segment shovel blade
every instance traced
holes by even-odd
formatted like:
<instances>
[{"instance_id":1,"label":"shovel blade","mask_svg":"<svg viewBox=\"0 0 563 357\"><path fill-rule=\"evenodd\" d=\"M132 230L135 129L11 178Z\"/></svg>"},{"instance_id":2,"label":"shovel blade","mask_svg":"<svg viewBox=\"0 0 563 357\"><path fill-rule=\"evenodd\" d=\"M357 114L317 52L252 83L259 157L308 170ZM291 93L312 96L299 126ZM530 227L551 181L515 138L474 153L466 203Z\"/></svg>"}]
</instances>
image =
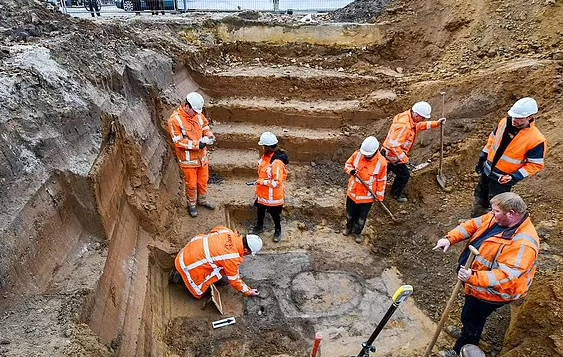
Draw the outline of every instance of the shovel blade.
<instances>
[{"instance_id":1,"label":"shovel blade","mask_svg":"<svg viewBox=\"0 0 563 357\"><path fill-rule=\"evenodd\" d=\"M445 189L446 187L446 179L445 175L441 172L440 171L436 177L438 182L438 183L442 189Z\"/></svg>"}]
</instances>

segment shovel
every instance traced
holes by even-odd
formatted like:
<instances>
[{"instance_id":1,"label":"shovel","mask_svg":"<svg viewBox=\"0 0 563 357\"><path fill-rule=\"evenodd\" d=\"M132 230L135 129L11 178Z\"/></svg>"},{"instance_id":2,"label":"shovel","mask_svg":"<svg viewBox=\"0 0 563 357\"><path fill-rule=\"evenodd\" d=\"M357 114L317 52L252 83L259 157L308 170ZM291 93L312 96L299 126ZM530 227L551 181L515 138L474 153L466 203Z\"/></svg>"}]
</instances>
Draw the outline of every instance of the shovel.
<instances>
[{"instance_id":1,"label":"shovel","mask_svg":"<svg viewBox=\"0 0 563 357\"><path fill-rule=\"evenodd\" d=\"M427 348L425 352L424 357L428 357L431 353L434 346L437 340L444 325L448 315L454 303L457 298L459 291L462 285L462 281L458 279L456 284L452 292L448 302L443 312L440 320L430 343ZM465 264L464 269L469 269L475 257L479 255L479 251L471 245L469 245L470 254Z\"/></svg>"},{"instance_id":2,"label":"shovel","mask_svg":"<svg viewBox=\"0 0 563 357\"><path fill-rule=\"evenodd\" d=\"M359 176L355 176L367 189L370 194L377 200L385 211L390 217L394 222L398 222L394 215L392 213L383 202L379 201L376 196L370 188L365 181L362 180Z\"/></svg>"},{"instance_id":3,"label":"shovel","mask_svg":"<svg viewBox=\"0 0 563 357\"><path fill-rule=\"evenodd\" d=\"M442 170L443 155L444 147L444 127L443 122L440 126L441 133L440 140L440 153L439 166L438 173L436 177L439 184L442 189L446 189L446 178ZM442 106L442 117L444 117L445 105L445 92L441 92L443 105Z\"/></svg>"}]
</instances>

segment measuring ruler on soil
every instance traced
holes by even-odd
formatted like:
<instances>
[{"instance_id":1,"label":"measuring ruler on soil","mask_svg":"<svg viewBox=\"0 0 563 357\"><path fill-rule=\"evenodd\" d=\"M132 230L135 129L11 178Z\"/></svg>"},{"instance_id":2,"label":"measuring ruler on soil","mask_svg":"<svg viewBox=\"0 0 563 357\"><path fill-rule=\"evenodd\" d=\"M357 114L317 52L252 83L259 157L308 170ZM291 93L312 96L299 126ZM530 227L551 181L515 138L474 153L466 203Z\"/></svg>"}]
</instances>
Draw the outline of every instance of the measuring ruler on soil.
<instances>
[{"instance_id":1,"label":"measuring ruler on soil","mask_svg":"<svg viewBox=\"0 0 563 357\"><path fill-rule=\"evenodd\" d=\"M236 323L235 317L230 317L232 318L228 318L212 322L212 325L214 329L226 326L231 325Z\"/></svg>"}]
</instances>

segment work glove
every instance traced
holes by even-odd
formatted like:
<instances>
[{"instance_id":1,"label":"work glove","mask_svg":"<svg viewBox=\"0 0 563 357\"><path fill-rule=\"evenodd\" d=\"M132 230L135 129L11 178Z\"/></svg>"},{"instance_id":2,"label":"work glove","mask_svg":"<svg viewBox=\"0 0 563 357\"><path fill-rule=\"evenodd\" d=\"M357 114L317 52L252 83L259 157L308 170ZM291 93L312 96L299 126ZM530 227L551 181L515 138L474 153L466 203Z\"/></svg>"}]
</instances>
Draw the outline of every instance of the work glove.
<instances>
[{"instance_id":1,"label":"work glove","mask_svg":"<svg viewBox=\"0 0 563 357\"><path fill-rule=\"evenodd\" d=\"M484 165L486 160L486 158L480 158L478 162L475 167L475 172L478 174L482 174L484 169Z\"/></svg>"},{"instance_id":2,"label":"work glove","mask_svg":"<svg viewBox=\"0 0 563 357\"><path fill-rule=\"evenodd\" d=\"M215 136L209 138L209 143L206 144L208 145L213 145L216 141L216 140Z\"/></svg>"},{"instance_id":3,"label":"work glove","mask_svg":"<svg viewBox=\"0 0 563 357\"><path fill-rule=\"evenodd\" d=\"M433 249L434 250L442 249L445 254L449 249L451 245L450 241L445 237L443 238L439 239L436 245Z\"/></svg>"},{"instance_id":4,"label":"work glove","mask_svg":"<svg viewBox=\"0 0 563 357\"><path fill-rule=\"evenodd\" d=\"M260 292L256 289L251 289L249 297L250 296L252 297L259 296Z\"/></svg>"},{"instance_id":5,"label":"work glove","mask_svg":"<svg viewBox=\"0 0 563 357\"><path fill-rule=\"evenodd\" d=\"M350 172L350 175L355 176L356 176L357 172L357 170L356 169L352 169Z\"/></svg>"},{"instance_id":6,"label":"work glove","mask_svg":"<svg viewBox=\"0 0 563 357\"><path fill-rule=\"evenodd\" d=\"M458 272L458 279L462 281L463 282L467 282L471 276L472 274L472 270L470 269L464 269L464 267L461 267Z\"/></svg>"},{"instance_id":7,"label":"work glove","mask_svg":"<svg viewBox=\"0 0 563 357\"><path fill-rule=\"evenodd\" d=\"M440 125L444 125L446 121L446 118L444 117L439 119L438 118L438 122Z\"/></svg>"},{"instance_id":8,"label":"work glove","mask_svg":"<svg viewBox=\"0 0 563 357\"><path fill-rule=\"evenodd\" d=\"M498 182L501 184L509 184L512 180L513 179L511 175L504 175L500 177L499 176Z\"/></svg>"},{"instance_id":9,"label":"work glove","mask_svg":"<svg viewBox=\"0 0 563 357\"><path fill-rule=\"evenodd\" d=\"M257 183L257 181L255 180L253 181L246 182L246 185L251 186L255 186Z\"/></svg>"}]
</instances>

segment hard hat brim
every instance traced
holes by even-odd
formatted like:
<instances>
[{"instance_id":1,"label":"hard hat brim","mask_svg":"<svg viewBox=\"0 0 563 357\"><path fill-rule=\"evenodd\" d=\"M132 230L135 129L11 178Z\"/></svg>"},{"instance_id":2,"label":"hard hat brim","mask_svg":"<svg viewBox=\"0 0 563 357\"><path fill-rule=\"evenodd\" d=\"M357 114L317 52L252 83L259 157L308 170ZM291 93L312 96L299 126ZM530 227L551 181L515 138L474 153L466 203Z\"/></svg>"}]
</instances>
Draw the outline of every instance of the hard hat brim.
<instances>
[{"instance_id":1,"label":"hard hat brim","mask_svg":"<svg viewBox=\"0 0 563 357\"><path fill-rule=\"evenodd\" d=\"M373 152L368 152L360 148L360 153L365 156L370 156L374 155L377 151L377 150Z\"/></svg>"},{"instance_id":2,"label":"hard hat brim","mask_svg":"<svg viewBox=\"0 0 563 357\"><path fill-rule=\"evenodd\" d=\"M532 115L534 114L531 114L527 116L523 116L520 114L518 114L511 109L506 113L511 117L517 119L527 118L528 117Z\"/></svg>"}]
</instances>

